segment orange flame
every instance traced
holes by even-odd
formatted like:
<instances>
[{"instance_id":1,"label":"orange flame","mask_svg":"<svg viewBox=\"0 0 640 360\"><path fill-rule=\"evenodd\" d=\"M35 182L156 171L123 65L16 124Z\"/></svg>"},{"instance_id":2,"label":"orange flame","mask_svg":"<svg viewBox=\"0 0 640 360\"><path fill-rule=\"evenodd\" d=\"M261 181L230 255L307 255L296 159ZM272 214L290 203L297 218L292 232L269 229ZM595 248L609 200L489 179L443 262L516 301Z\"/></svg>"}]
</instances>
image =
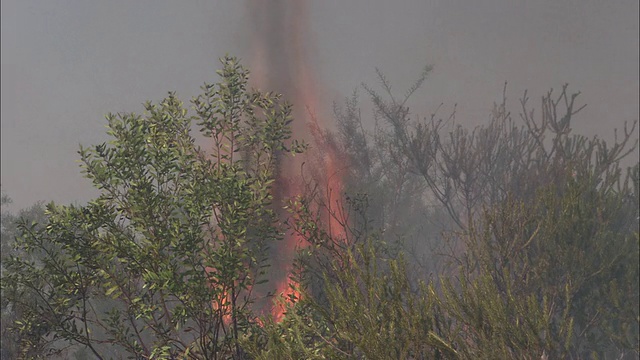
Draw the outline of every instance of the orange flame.
<instances>
[{"instance_id":1,"label":"orange flame","mask_svg":"<svg viewBox=\"0 0 640 360\"><path fill-rule=\"evenodd\" d=\"M317 157L313 163L319 168L314 170L323 176L318 180L325 193L326 206L329 213L325 215L329 233L335 238L344 238L344 217L340 211L341 207L340 196L343 190L340 171L344 166L336 148L326 138L316 114L319 108L318 86L310 66L306 50L311 43L307 27L309 21L307 0L247 0L247 9L252 29L251 37L252 59L251 66L254 84L259 88L281 92L294 104L293 138L303 140L311 145L311 150ZM276 250L273 267L277 294L281 294L286 301L291 296L299 299L300 295L291 275L291 266L298 247L305 246L304 238L294 234L288 234ZM299 179L304 159L298 157L281 162L274 197L279 202L303 194L303 187ZM274 304L271 310L273 318L278 322L284 315L284 306ZM281 212L281 217L286 217L285 213Z\"/></svg>"},{"instance_id":2,"label":"orange flame","mask_svg":"<svg viewBox=\"0 0 640 360\"><path fill-rule=\"evenodd\" d=\"M211 306L215 313L219 311L222 317L222 321L225 325L229 325L232 321L231 312L228 310L232 302L229 297L228 290L224 290L215 298L211 300ZM212 267L205 267L205 271L208 276L212 276L216 271L216 269ZM211 286L215 286L212 281Z\"/></svg>"}]
</instances>

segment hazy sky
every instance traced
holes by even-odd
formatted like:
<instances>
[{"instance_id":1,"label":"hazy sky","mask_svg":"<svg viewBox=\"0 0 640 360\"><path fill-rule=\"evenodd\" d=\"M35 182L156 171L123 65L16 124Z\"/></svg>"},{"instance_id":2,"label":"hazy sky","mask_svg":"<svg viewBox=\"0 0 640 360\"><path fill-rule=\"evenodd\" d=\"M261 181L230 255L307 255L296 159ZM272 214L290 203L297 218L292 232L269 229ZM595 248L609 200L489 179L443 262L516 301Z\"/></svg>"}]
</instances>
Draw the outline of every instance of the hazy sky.
<instances>
[{"instance_id":1,"label":"hazy sky","mask_svg":"<svg viewBox=\"0 0 640 360\"><path fill-rule=\"evenodd\" d=\"M582 126L575 126L580 133L612 138L613 128L638 118L638 72L638 0L398 0L311 0L309 25L314 38L313 65L324 86L324 98L327 108L365 82L375 86L375 67L380 67L401 94L427 63L435 66L432 75L411 103L416 114L426 116L442 101L446 109L458 102L458 122L476 125L487 119L492 102L500 99L504 81L509 81L509 98L515 112L518 98L527 88L536 106L543 92L569 82L572 89L582 91L581 102L589 104L580 117ZM14 209L42 199L65 203L87 201L93 194L90 183L80 175L76 153L79 144L89 145L106 140L104 113L141 111L144 100L159 100L169 91L176 91L185 102L198 93L201 83L216 81L217 58L227 53L246 58L248 39L244 0L170 1L2 0L1 5L1 188L14 199ZM360 92L364 104L368 99Z\"/></svg>"}]
</instances>

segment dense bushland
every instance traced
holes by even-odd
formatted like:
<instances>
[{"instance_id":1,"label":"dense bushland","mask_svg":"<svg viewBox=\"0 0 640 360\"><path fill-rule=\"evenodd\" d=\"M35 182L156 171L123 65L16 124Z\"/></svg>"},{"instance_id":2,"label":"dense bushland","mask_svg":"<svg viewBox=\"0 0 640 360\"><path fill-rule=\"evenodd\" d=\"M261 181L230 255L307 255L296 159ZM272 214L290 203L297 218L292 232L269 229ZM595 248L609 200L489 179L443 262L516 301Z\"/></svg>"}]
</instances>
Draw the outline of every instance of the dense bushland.
<instances>
[{"instance_id":1,"label":"dense bushland","mask_svg":"<svg viewBox=\"0 0 640 360\"><path fill-rule=\"evenodd\" d=\"M428 76L429 68L402 99L395 98L386 79L380 75L384 96L365 86L375 106L376 129L366 132L356 95L335 108L338 132L324 136L340 153L348 171L340 174L345 185L341 208L330 211L316 180L305 178L307 191L281 204L274 196L280 163L307 147L291 138L292 108L277 95L248 89L249 73L233 58L223 58L220 83L203 85L203 94L194 99L192 116L173 93L158 104L146 103L145 114L108 115L110 142L79 150L85 173L101 195L84 206L47 204L45 213L22 214L22 222L3 212L2 229L3 355L14 357L252 359L443 359L634 358L638 356L639 260L638 215L639 165L625 168L620 163L635 150L635 122L610 144L599 138L588 139L571 131L582 108L565 85L559 94L546 93L538 114L532 110L526 93L520 101L520 120L513 119L506 100L495 106L491 122L470 130L456 123L455 116L410 120L407 100ZM268 280L269 248L292 232L303 241L293 267L298 296L277 298L288 311L278 323L256 310L274 298L254 288ZM190 133L194 122L208 140L209 148L200 148ZM327 230L327 219L340 213L341 237ZM321 145L311 151L318 157Z\"/></svg>"}]
</instances>

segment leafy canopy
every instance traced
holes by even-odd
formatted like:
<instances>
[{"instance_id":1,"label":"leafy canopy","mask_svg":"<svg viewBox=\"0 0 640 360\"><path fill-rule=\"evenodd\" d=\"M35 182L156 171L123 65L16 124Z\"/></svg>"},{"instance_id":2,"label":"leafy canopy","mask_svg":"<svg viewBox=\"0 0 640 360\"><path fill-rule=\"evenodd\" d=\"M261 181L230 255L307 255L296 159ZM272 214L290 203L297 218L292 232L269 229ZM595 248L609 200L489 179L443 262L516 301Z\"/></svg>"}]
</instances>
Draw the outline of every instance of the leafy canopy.
<instances>
[{"instance_id":1,"label":"leafy canopy","mask_svg":"<svg viewBox=\"0 0 640 360\"><path fill-rule=\"evenodd\" d=\"M281 96L247 89L249 73L232 57L222 58L221 82L202 86L203 93L193 100L195 114L191 117L173 92L158 104L146 103L144 116L131 113L107 115L110 142L79 149L84 174L100 192L100 196L84 206L62 206L51 203L47 207L48 221L43 229L23 222L17 245L27 253L41 253L37 259L15 255L3 262L8 270L1 283L11 304L23 314L15 329L25 335L22 348L46 355L60 352L70 345L84 347L100 359L125 353L134 358L216 358L239 357L238 336L253 326L252 304L267 295L253 292L255 284L266 281L267 248L282 237L283 230L274 211L272 191L277 163L288 154L302 151L302 145L290 140L291 105L281 102ZM191 131L194 120L207 140L208 149L199 148Z\"/></svg>"}]
</instances>

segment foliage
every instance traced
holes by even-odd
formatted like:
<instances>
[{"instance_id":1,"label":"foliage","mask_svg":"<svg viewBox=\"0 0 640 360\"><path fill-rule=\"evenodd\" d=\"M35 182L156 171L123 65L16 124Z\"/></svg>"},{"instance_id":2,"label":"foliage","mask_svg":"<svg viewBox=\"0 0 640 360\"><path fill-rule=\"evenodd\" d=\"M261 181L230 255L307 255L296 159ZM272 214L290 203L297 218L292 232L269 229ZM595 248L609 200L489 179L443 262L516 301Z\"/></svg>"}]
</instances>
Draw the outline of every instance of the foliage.
<instances>
[{"instance_id":1,"label":"foliage","mask_svg":"<svg viewBox=\"0 0 640 360\"><path fill-rule=\"evenodd\" d=\"M484 209L500 203L510 196L517 196L525 200L532 199L540 188L552 185L562 185L571 176L585 177L592 176L606 186L617 180L620 160L634 151L637 140L632 144L636 122L629 128L625 125L623 136L610 146L604 140L596 138L591 139L572 133L572 124L576 121L575 117L585 106L574 105L580 93L568 94L568 85L563 86L561 93L556 97L551 90L542 97L541 115L538 120L529 106L527 93L520 99L522 124L518 124L507 109L506 84L502 104L495 104L490 123L470 130L455 122L455 110L445 121L433 114L430 120L414 121L408 118L409 110L405 105L406 99L400 102L390 93L390 86L385 78L380 74L383 86L391 100L386 100L375 91L368 89L376 108L376 112L393 130L386 135L393 138L394 150L401 154L413 172L421 176L429 189L429 197L434 199L447 210L451 218L462 230Z\"/></svg>"},{"instance_id":2,"label":"foliage","mask_svg":"<svg viewBox=\"0 0 640 360\"><path fill-rule=\"evenodd\" d=\"M41 223L45 221L44 207L42 203L37 203L28 208L22 209L16 214L3 209L1 216L1 226L0 239L1 249L0 268L4 277L5 271L4 264L4 260L10 256L26 256L25 253L16 248L15 239L19 232L17 227L20 220L27 223ZM2 336L0 344L2 358L17 358L20 352L19 344L22 342L20 335L11 330L13 322L20 317L20 313L12 306L8 302L3 289L2 292L1 301L2 321L1 326ZM11 203L11 199L4 193L2 195L2 208ZM31 349L31 355L36 354L39 349ZM31 256L38 256L36 253Z\"/></svg>"},{"instance_id":3,"label":"foliage","mask_svg":"<svg viewBox=\"0 0 640 360\"><path fill-rule=\"evenodd\" d=\"M349 219L349 226L354 233L364 236L372 230L380 230L382 238L392 246L388 249L395 253L403 251L408 260L407 265L412 268L412 274L436 273L438 264L433 260L435 253L440 247L441 232L449 221L441 209L429 203L427 196L428 188L420 176L413 172L409 161L398 149L398 139L389 134L382 119L374 112L375 125L371 130L365 127L358 102L358 95L355 91L352 96L339 104L334 104L334 114L338 130L333 136L345 160L349 165L348 169L343 175L346 211L353 214ZM423 74L422 81L430 71L428 67Z\"/></svg>"},{"instance_id":4,"label":"foliage","mask_svg":"<svg viewBox=\"0 0 640 360\"><path fill-rule=\"evenodd\" d=\"M233 58L224 58L221 84L203 86L203 94L193 100L196 115L191 118L173 93L159 104L145 104L146 115L108 115L111 142L80 151L86 174L102 194L86 206L48 205L45 226L21 222L15 252L3 262L3 304L19 315L16 325L24 356L61 354L74 343L95 357L242 359L455 359L633 358L639 351L639 217L640 165L624 170L620 164L634 149L635 123L611 144L597 138L590 139L571 133L575 115L584 107L575 104L578 94L569 94L565 85L557 97L551 91L542 97L541 117L536 119L525 94L520 102L522 124L512 119L505 100L495 107L490 123L471 130L455 124L455 111L447 119L409 120L406 102L427 77L429 67L403 99L394 98L388 81L379 73L388 101L367 86L375 107L376 127L371 135L364 130L355 95L342 107L336 106L339 133L326 139L343 153L350 165L343 204L329 204L313 181L304 184L308 192L288 201L289 219L283 224L273 195L279 161L305 147L290 139L291 107L272 94L246 90L248 74ZM287 311L280 322L258 314L255 310L266 301L256 286L266 280L269 247L288 230L307 242L296 260L292 295L278 299ZM435 256L426 264L415 253L431 246L439 229L418 222L425 216L442 224L444 213L453 225L442 240L449 246L448 265L433 279ZM189 131L194 119L213 146L209 153L198 147Z\"/></svg>"},{"instance_id":5,"label":"foliage","mask_svg":"<svg viewBox=\"0 0 640 360\"><path fill-rule=\"evenodd\" d=\"M470 358L495 358L497 354L485 351L503 348L510 349L498 358L544 353L551 358L616 358L626 354L631 357L638 352L639 262L637 215L637 198L626 181L617 192L609 188L595 188L593 178L571 180L561 188L541 189L535 198L527 202L511 198L502 204L484 212L482 219L476 222L465 238L468 251L463 257L462 278L458 290L445 280L443 305L459 324L475 331L465 333L459 341L477 346ZM495 341L506 341L501 347ZM527 335L527 328L535 331Z\"/></svg>"},{"instance_id":6,"label":"foliage","mask_svg":"<svg viewBox=\"0 0 640 360\"><path fill-rule=\"evenodd\" d=\"M434 303L431 289L423 283L417 288L411 288L403 259L380 259L381 249L370 239L344 254L347 265L337 260L333 262L336 278L325 278L324 287L327 298L320 302L309 293L304 293L301 300L291 307L285 320L280 323L267 323L250 343L251 354L257 359L420 359L442 358L450 350L433 330L436 322L433 310Z\"/></svg>"},{"instance_id":7,"label":"foliage","mask_svg":"<svg viewBox=\"0 0 640 360\"><path fill-rule=\"evenodd\" d=\"M460 231L449 235L450 257L455 268L444 271L441 306L447 318L454 321L455 346L471 351L464 355L469 358L505 358L542 355L553 357L570 356L574 358L628 356L638 352L638 312L638 165L628 169L626 177L620 162L637 147L632 138L637 122L630 127L625 126L623 135L611 145L599 138L590 139L571 133L574 116L585 107L574 105L579 93L569 95L566 84L556 98L550 90L542 99L542 116L538 120L529 106L526 92L520 102L522 125L516 124L507 109L505 94L501 105L495 105L491 122L470 131L453 123L455 111L446 121L433 116L428 121L411 121L405 100L394 99L387 81L380 73L381 82L390 99L386 100L368 87L377 112L392 128L386 135L414 172L423 178L428 190L427 197L435 200L444 207ZM539 333L524 333L511 323L527 323ZM546 335L539 339L541 328Z\"/></svg>"},{"instance_id":8,"label":"foliage","mask_svg":"<svg viewBox=\"0 0 640 360\"><path fill-rule=\"evenodd\" d=\"M38 260L15 256L6 261L2 284L8 300L23 315L16 325L25 339L22 347L43 346L51 356L64 350L59 340L84 346L97 358L126 355L132 358L239 358L243 356L237 339L254 325L250 307L257 297L252 291L254 285L266 280L264 274L268 265L264 250L283 233L272 205L271 189L278 158L302 149L295 141L289 146L291 106L281 103L278 95L247 90L248 73L233 57L222 58L221 83L203 85L203 94L193 100L196 116L189 116L173 92L159 104L145 103L146 115L127 114L107 115L110 142L79 150L85 174L101 192L100 196L85 206L47 205L48 221L43 229L23 222L17 244L26 254L41 252L43 256ZM213 142L211 154L199 148L190 134L191 120L196 120L201 132Z\"/></svg>"},{"instance_id":9,"label":"foliage","mask_svg":"<svg viewBox=\"0 0 640 360\"><path fill-rule=\"evenodd\" d=\"M638 231L632 217L637 216L637 197L631 197L637 173L631 173L617 191L595 187L592 179L573 179L559 194L557 188L540 189L528 202L512 197L492 208L487 208L462 236L468 249L458 257L463 263L457 272L443 275L440 282L412 284L408 277L409 271L402 257L390 258L381 241L373 236L332 259L333 272L325 272L324 299L305 292L281 324L268 323L245 344L255 358L372 359L446 359L633 358L638 352ZM312 218L306 229L316 229ZM323 233L307 232L310 239Z\"/></svg>"},{"instance_id":10,"label":"foliage","mask_svg":"<svg viewBox=\"0 0 640 360\"><path fill-rule=\"evenodd\" d=\"M454 266L441 274L441 282L428 284L429 292L421 291L415 278L399 287L410 272L404 262L393 260L381 268L366 259L384 258L383 246L363 248L361 242L383 244L365 229L375 223L355 215L346 227L348 244L339 244L326 233L303 199L294 212L300 221L297 229L313 246L307 254L323 265L324 285L321 298L316 291L307 301L316 312L295 324L321 324L311 328L298 327L307 336L303 342L277 325L266 330L278 340L278 348L340 350L333 358L415 358L440 356L444 358L624 358L638 356L638 186L638 164L624 172L619 162L633 151L632 137L635 124L610 146L604 140L571 134L570 123L577 111L573 106L578 94L568 95L566 85L557 99L549 92L543 98L543 119L538 123L527 106L526 93L521 101L523 125L515 124L506 109L506 100L496 108L491 124L469 131L459 126L443 135L445 121L432 120L425 124L409 122L404 100L385 102L371 90L378 115L391 125L392 132L377 132L412 172L422 176L427 190L426 198L440 202L460 229L449 234ZM348 122L341 128L355 139L343 147L356 161L353 171L358 173L358 167L376 169L364 131L355 131L355 100L347 105ZM386 180L360 173L350 179L362 179L361 187L374 186ZM411 347L408 334L418 334L425 352L402 352ZM347 199L347 207L369 204L369 194L358 194ZM394 326L412 316L421 321ZM416 276L429 281L428 273ZM404 316L393 319L394 310ZM313 269L314 262L309 262L306 269Z\"/></svg>"},{"instance_id":11,"label":"foliage","mask_svg":"<svg viewBox=\"0 0 640 360\"><path fill-rule=\"evenodd\" d=\"M264 318L261 326L257 331L242 339L243 347L251 358L257 360L282 359L339 359L345 357L335 345L334 335L327 323L308 300L304 298L293 305L287 304L285 318L280 322L275 322L270 318Z\"/></svg>"}]
</instances>

